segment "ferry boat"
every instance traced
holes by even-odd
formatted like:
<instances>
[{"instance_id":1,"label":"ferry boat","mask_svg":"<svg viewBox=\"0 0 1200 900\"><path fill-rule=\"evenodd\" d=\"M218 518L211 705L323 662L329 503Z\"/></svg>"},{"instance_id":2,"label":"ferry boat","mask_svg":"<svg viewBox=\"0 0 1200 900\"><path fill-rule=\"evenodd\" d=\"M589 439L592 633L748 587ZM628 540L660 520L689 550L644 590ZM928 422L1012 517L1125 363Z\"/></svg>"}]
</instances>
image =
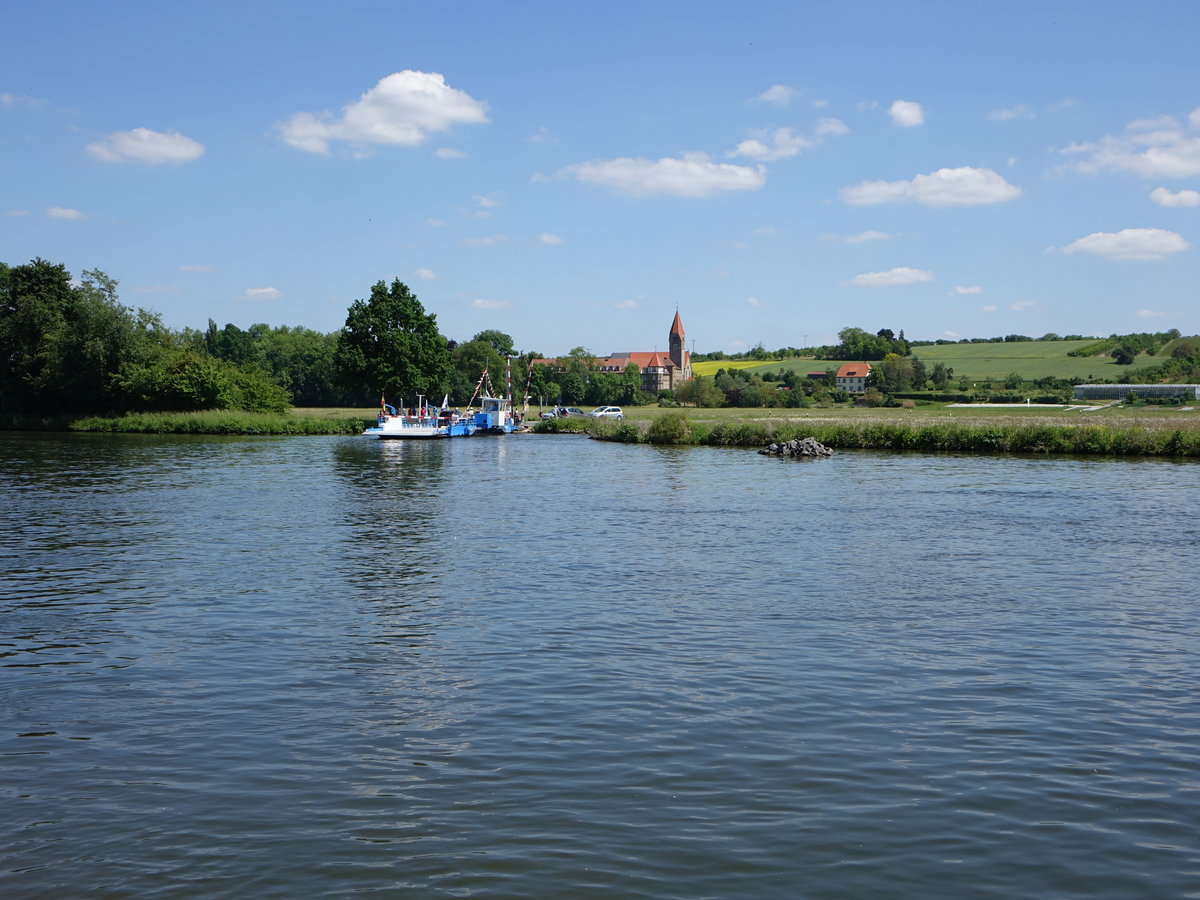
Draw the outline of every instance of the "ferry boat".
<instances>
[{"instance_id":1,"label":"ferry boat","mask_svg":"<svg viewBox=\"0 0 1200 900\"><path fill-rule=\"evenodd\" d=\"M520 423L513 414L511 399L487 396L480 396L480 402L481 408L471 419L475 429L474 434L508 434L518 431L521 427Z\"/></svg>"},{"instance_id":2,"label":"ferry boat","mask_svg":"<svg viewBox=\"0 0 1200 900\"><path fill-rule=\"evenodd\" d=\"M424 397L418 397L418 406L405 410L402 401L400 410L383 402L375 425L364 430L363 436L382 439L430 439L469 436L476 432L476 416L461 416L457 411L446 408L445 400L440 408L426 404Z\"/></svg>"}]
</instances>

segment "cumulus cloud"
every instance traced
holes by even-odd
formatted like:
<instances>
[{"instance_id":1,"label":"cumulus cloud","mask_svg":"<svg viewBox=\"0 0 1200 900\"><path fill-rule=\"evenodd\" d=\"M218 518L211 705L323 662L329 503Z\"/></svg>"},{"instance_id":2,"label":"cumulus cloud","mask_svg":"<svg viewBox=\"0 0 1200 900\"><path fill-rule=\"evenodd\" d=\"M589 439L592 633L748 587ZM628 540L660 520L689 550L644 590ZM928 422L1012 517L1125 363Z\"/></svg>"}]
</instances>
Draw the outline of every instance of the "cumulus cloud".
<instances>
[{"instance_id":1,"label":"cumulus cloud","mask_svg":"<svg viewBox=\"0 0 1200 900\"><path fill-rule=\"evenodd\" d=\"M857 234L845 236L843 240L848 244L855 244L881 240L888 240L892 239L892 235L876 230L868 230Z\"/></svg>"},{"instance_id":2,"label":"cumulus cloud","mask_svg":"<svg viewBox=\"0 0 1200 900\"><path fill-rule=\"evenodd\" d=\"M808 149L820 145L826 138L842 136L849 133L849 128L840 120L832 118L821 118L815 127L813 137L804 136L787 127L778 128L754 138L750 138L739 143L736 148L728 153L729 157L746 157L761 162L766 162L793 157Z\"/></svg>"},{"instance_id":3,"label":"cumulus cloud","mask_svg":"<svg viewBox=\"0 0 1200 900\"><path fill-rule=\"evenodd\" d=\"M761 302L758 297L751 296L745 297L745 303L752 306L757 307L761 306Z\"/></svg>"},{"instance_id":4,"label":"cumulus cloud","mask_svg":"<svg viewBox=\"0 0 1200 900\"><path fill-rule=\"evenodd\" d=\"M1146 178L1155 177L1182 178L1200 174L1200 136L1194 133L1200 126L1200 107L1190 113L1186 127L1170 116L1131 122L1119 136L1108 135L1097 141L1073 144L1059 151L1066 156L1079 158L1068 166L1078 172L1093 174L1105 171L1129 171Z\"/></svg>"},{"instance_id":5,"label":"cumulus cloud","mask_svg":"<svg viewBox=\"0 0 1200 900\"><path fill-rule=\"evenodd\" d=\"M1188 248L1189 244L1181 235L1168 230L1153 228L1133 228L1114 233L1097 232L1079 239L1062 249L1064 253L1089 253L1119 260L1162 260L1169 254L1179 252Z\"/></svg>"},{"instance_id":6,"label":"cumulus cloud","mask_svg":"<svg viewBox=\"0 0 1200 900\"><path fill-rule=\"evenodd\" d=\"M1010 310L1015 311L1023 311L1034 308L1038 305L1032 301L1016 301L1009 306Z\"/></svg>"},{"instance_id":7,"label":"cumulus cloud","mask_svg":"<svg viewBox=\"0 0 1200 900\"><path fill-rule=\"evenodd\" d=\"M467 153L463 151L451 148L440 148L434 152L436 156L441 159L462 159L467 157Z\"/></svg>"},{"instance_id":8,"label":"cumulus cloud","mask_svg":"<svg viewBox=\"0 0 1200 900\"><path fill-rule=\"evenodd\" d=\"M892 182L882 181L869 181L841 189L840 194L844 202L854 205L867 205L911 201L934 207L943 207L1003 202L1013 199L1022 193L1021 188L1014 186L993 170L970 167L940 169L932 173L917 176L912 179Z\"/></svg>"},{"instance_id":9,"label":"cumulus cloud","mask_svg":"<svg viewBox=\"0 0 1200 900\"><path fill-rule=\"evenodd\" d=\"M176 165L192 162L204 154L205 149L202 144L177 132L158 132L144 128L136 128L130 131L113 133L100 140L87 145L86 150L93 158L106 162L133 162L149 165L171 164Z\"/></svg>"},{"instance_id":10,"label":"cumulus cloud","mask_svg":"<svg viewBox=\"0 0 1200 900\"><path fill-rule=\"evenodd\" d=\"M1186 189L1174 193L1162 186L1153 190L1150 195L1153 202L1157 205L1163 207L1193 207L1200 206L1200 192Z\"/></svg>"},{"instance_id":11,"label":"cumulus cloud","mask_svg":"<svg viewBox=\"0 0 1200 900\"><path fill-rule=\"evenodd\" d=\"M573 177L581 182L600 186L630 196L666 195L684 197L707 197L727 191L760 189L765 183L765 170L760 166L750 167L712 162L705 153L686 153L680 158L663 158L656 161L642 158L620 158L609 160L595 160L566 167L558 174Z\"/></svg>"},{"instance_id":12,"label":"cumulus cloud","mask_svg":"<svg viewBox=\"0 0 1200 900\"><path fill-rule=\"evenodd\" d=\"M827 117L819 120L815 128L815 134L821 137L844 136L850 132L849 127L839 119Z\"/></svg>"},{"instance_id":13,"label":"cumulus cloud","mask_svg":"<svg viewBox=\"0 0 1200 900\"><path fill-rule=\"evenodd\" d=\"M894 125L898 127L909 127L918 126L924 123L924 112L921 104L913 101L895 100L889 109L889 114Z\"/></svg>"},{"instance_id":14,"label":"cumulus cloud","mask_svg":"<svg viewBox=\"0 0 1200 900\"><path fill-rule=\"evenodd\" d=\"M859 286L876 287L903 285L934 281L934 276L932 272L909 267L899 267L883 272L874 272L857 275L851 280L851 284Z\"/></svg>"},{"instance_id":15,"label":"cumulus cloud","mask_svg":"<svg viewBox=\"0 0 1200 900\"><path fill-rule=\"evenodd\" d=\"M973 286L956 286L950 293L953 295L979 295L984 293L982 287L975 285Z\"/></svg>"},{"instance_id":16,"label":"cumulus cloud","mask_svg":"<svg viewBox=\"0 0 1200 900\"><path fill-rule=\"evenodd\" d=\"M560 245L564 243L564 239L558 235L550 233L543 233L540 237L540 242L545 245L552 246Z\"/></svg>"},{"instance_id":17,"label":"cumulus cloud","mask_svg":"<svg viewBox=\"0 0 1200 900\"><path fill-rule=\"evenodd\" d=\"M767 140L751 139L742 141L728 156L742 156L761 161L769 161L796 156L804 150L815 146L817 142L795 133L791 128L777 128L767 136Z\"/></svg>"},{"instance_id":18,"label":"cumulus cloud","mask_svg":"<svg viewBox=\"0 0 1200 900\"><path fill-rule=\"evenodd\" d=\"M46 209L46 213L49 217L70 220L83 220L88 217L78 209L59 207L51 207Z\"/></svg>"},{"instance_id":19,"label":"cumulus cloud","mask_svg":"<svg viewBox=\"0 0 1200 900\"><path fill-rule=\"evenodd\" d=\"M260 301L266 301L280 299L283 295L281 291L274 287L267 287L263 288L252 288L246 289L241 299Z\"/></svg>"},{"instance_id":20,"label":"cumulus cloud","mask_svg":"<svg viewBox=\"0 0 1200 900\"><path fill-rule=\"evenodd\" d=\"M1166 316L1165 312L1146 309L1142 309L1137 312L1137 316L1141 318L1156 318Z\"/></svg>"},{"instance_id":21,"label":"cumulus cloud","mask_svg":"<svg viewBox=\"0 0 1200 900\"><path fill-rule=\"evenodd\" d=\"M426 142L432 134L444 131L459 123L475 124L488 122L486 103L446 84L444 76L438 73L405 70L385 77L353 103L345 106L339 116L323 113L298 112L277 127L285 141L296 149L327 155L333 142L340 141L359 149L375 145L416 146Z\"/></svg>"},{"instance_id":22,"label":"cumulus cloud","mask_svg":"<svg viewBox=\"0 0 1200 900\"><path fill-rule=\"evenodd\" d=\"M986 305L981 307L981 311L988 313L992 313L997 311L998 307L994 305Z\"/></svg>"},{"instance_id":23,"label":"cumulus cloud","mask_svg":"<svg viewBox=\"0 0 1200 900\"><path fill-rule=\"evenodd\" d=\"M1009 108L990 111L987 115L988 119L994 121L1008 121L1020 119L1031 119L1036 118L1036 114L1028 105L1019 103L1014 106Z\"/></svg>"},{"instance_id":24,"label":"cumulus cloud","mask_svg":"<svg viewBox=\"0 0 1200 900\"><path fill-rule=\"evenodd\" d=\"M781 107L785 107L789 105L791 101L798 93L795 89L783 85L777 84L772 86L762 93L753 98L756 103L768 104Z\"/></svg>"},{"instance_id":25,"label":"cumulus cloud","mask_svg":"<svg viewBox=\"0 0 1200 900\"><path fill-rule=\"evenodd\" d=\"M472 301L471 306L476 309L487 310L496 310L513 308L514 304L510 301L499 301L480 298Z\"/></svg>"},{"instance_id":26,"label":"cumulus cloud","mask_svg":"<svg viewBox=\"0 0 1200 900\"><path fill-rule=\"evenodd\" d=\"M418 268L415 273L417 277L423 280L437 280L438 276L435 272L427 268Z\"/></svg>"},{"instance_id":27,"label":"cumulus cloud","mask_svg":"<svg viewBox=\"0 0 1200 900\"><path fill-rule=\"evenodd\" d=\"M463 239L460 243L466 246L481 247L491 247L506 242L508 239L507 235L500 234L475 238L471 238Z\"/></svg>"}]
</instances>

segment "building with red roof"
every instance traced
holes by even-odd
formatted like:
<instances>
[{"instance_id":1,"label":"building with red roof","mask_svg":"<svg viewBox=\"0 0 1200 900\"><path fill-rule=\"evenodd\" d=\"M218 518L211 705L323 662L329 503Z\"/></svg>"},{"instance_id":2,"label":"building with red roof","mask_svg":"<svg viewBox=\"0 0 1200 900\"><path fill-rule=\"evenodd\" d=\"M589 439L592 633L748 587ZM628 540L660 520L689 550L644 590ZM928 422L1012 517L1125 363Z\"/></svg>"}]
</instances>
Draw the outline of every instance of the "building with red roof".
<instances>
[{"instance_id":1,"label":"building with red roof","mask_svg":"<svg viewBox=\"0 0 1200 900\"><path fill-rule=\"evenodd\" d=\"M668 335L668 351L635 351L616 353L595 360L595 371L610 374L622 374L631 363L637 365L642 378L642 389L654 393L665 390L673 390L685 381L692 377L690 355L685 344L685 332L679 312L677 310ZM530 364L550 366L554 371L559 372L565 370L565 361L557 359L533 359Z\"/></svg>"}]
</instances>

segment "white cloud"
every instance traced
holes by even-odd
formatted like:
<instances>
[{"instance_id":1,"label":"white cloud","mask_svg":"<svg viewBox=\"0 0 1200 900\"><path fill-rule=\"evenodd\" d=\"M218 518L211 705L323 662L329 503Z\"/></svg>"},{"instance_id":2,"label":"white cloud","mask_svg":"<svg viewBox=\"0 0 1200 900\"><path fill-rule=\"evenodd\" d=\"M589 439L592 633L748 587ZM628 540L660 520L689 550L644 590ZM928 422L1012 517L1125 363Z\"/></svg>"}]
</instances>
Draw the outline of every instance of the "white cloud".
<instances>
[{"instance_id":1,"label":"white cloud","mask_svg":"<svg viewBox=\"0 0 1200 900\"><path fill-rule=\"evenodd\" d=\"M30 210L18 210L14 209L5 211L4 215L7 217L16 217L25 216L30 214Z\"/></svg>"},{"instance_id":2,"label":"white cloud","mask_svg":"<svg viewBox=\"0 0 1200 900\"><path fill-rule=\"evenodd\" d=\"M726 191L760 189L765 182L765 171L760 165L753 168L731 164L714 163L704 153L686 153L680 158L665 158L655 161L642 158L620 158L609 160L595 160L566 167L560 171L560 175L569 175L584 183L594 184L631 196L666 195L684 197L707 197Z\"/></svg>"},{"instance_id":3,"label":"white cloud","mask_svg":"<svg viewBox=\"0 0 1200 900\"><path fill-rule=\"evenodd\" d=\"M998 307L994 305L986 305L981 307L981 311L989 313L997 312Z\"/></svg>"},{"instance_id":4,"label":"white cloud","mask_svg":"<svg viewBox=\"0 0 1200 900\"><path fill-rule=\"evenodd\" d=\"M179 270L183 272L191 272L198 273L215 271L215 266L204 264L186 264L180 266Z\"/></svg>"},{"instance_id":5,"label":"white cloud","mask_svg":"<svg viewBox=\"0 0 1200 900\"><path fill-rule=\"evenodd\" d=\"M774 236L780 232L777 228L769 226L762 226L752 230L751 234L758 236Z\"/></svg>"},{"instance_id":6,"label":"white cloud","mask_svg":"<svg viewBox=\"0 0 1200 900\"><path fill-rule=\"evenodd\" d=\"M291 146L308 152L327 154L333 141L342 141L359 149L374 145L416 146L428 140L433 133L444 131L459 123L487 123L487 104L447 85L442 74L405 70L385 77L353 103L344 107L340 116L335 117L327 112L319 114L300 112L278 126L285 141Z\"/></svg>"},{"instance_id":7,"label":"white cloud","mask_svg":"<svg viewBox=\"0 0 1200 900\"><path fill-rule=\"evenodd\" d=\"M789 105L791 101L798 93L795 89L783 85L777 84L772 86L762 93L753 98L754 102L774 105L781 107L785 107Z\"/></svg>"},{"instance_id":8,"label":"white cloud","mask_svg":"<svg viewBox=\"0 0 1200 900\"><path fill-rule=\"evenodd\" d=\"M816 135L821 137L842 136L848 134L851 130L841 120L834 118L823 118L818 121L814 131Z\"/></svg>"},{"instance_id":9,"label":"white cloud","mask_svg":"<svg viewBox=\"0 0 1200 900\"><path fill-rule=\"evenodd\" d=\"M434 152L438 158L447 160L456 159L461 159L466 158L468 154L463 151L451 148L440 148Z\"/></svg>"},{"instance_id":10,"label":"white cloud","mask_svg":"<svg viewBox=\"0 0 1200 900\"><path fill-rule=\"evenodd\" d=\"M940 169L930 174L918 175L912 179L893 182L869 181L841 189L840 194L844 202L854 205L871 205L892 202L911 201L934 207L942 207L1003 202L1013 199L1021 194L1022 190L1006 181L1002 176L992 170L969 167Z\"/></svg>"},{"instance_id":11,"label":"white cloud","mask_svg":"<svg viewBox=\"0 0 1200 900\"><path fill-rule=\"evenodd\" d=\"M1200 136L1190 134L1171 116L1148 120L1141 120L1130 123L1121 136L1106 136L1098 141L1073 144L1059 151L1064 155L1082 157L1070 167L1082 173L1093 174L1104 171L1129 171L1144 177L1188 177L1200 174ZM1188 128L1200 129L1200 107L1188 115Z\"/></svg>"},{"instance_id":12,"label":"white cloud","mask_svg":"<svg viewBox=\"0 0 1200 900\"><path fill-rule=\"evenodd\" d=\"M943 335L949 338L957 339L961 337L960 333L948 330L943 331Z\"/></svg>"},{"instance_id":13,"label":"white cloud","mask_svg":"<svg viewBox=\"0 0 1200 900\"><path fill-rule=\"evenodd\" d=\"M480 207L485 208L494 208L499 206L499 200L496 199L496 194L490 195L475 195L474 198Z\"/></svg>"},{"instance_id":14,"label":"white cloud","mask_svg":"<svg viewBox=\"0 0 1200 900\"><path fill-rule=\"evenodd\" d=\"M442 227L446 224L443 220L435 218L426 218L426 224L435 227Z\"/></svg>"},{"instance_id":15,"label":"white cloud","mask_svg":"<svg viewBox=\"0 0 1200 900\"><path fill-rule=\"evenodd\" d=\"M908 267L899 267L883 272L874 272L861 274L854 277L850 283L859 286L880 287L913 284L934 281L934 276L932 272Z\"/></svg>"},{"instance_id":16,"label":"white cloud","mask_svg":"<svg viewBox=\"0 0 1200 900\"><path fill-rule=\"evenodd\" d=\"M0 106L7 108L24 107L32 108L43 105L44 101L35 98L4 92L0 94Z\"/></svg>"},{"instance_id":17,"label":"white cloud","mask_svg":"<svg viewBox=\"0 0 1200 900\"><path fill-rule=\"evenodd\" d=\"M920 103L911 101L895 100L888 111L894 125L898 127L911 127L920 125L924 123L924 112Z\"/></svg>"},{"instance_id":18,"label":"white cloud","mask_svg":"<svg viewBox=\"0 0 1200 900\"><path fill-rule=\"evenodd\" d=\"M1023 311L1034 308L1038 305L1032 301L1016 301L1009 306L1010 310L1017 311Z\"/></svg>"},{"instance_id":19,"label":"white cloud","mask_svg":"<svg viewBox=\"0 0 1200 900\"><path fill-rule=\"evenodd\" d=\"M950 293L954 295L979 295L984 293L982 287L975 285L973 286L956 286Z\"/></svg>"},{"instance_id":20,"label":"white cloud","mask_svg":"<svg viewBox=\"0 0 1200 900\"><path fill-rule=\"evenodd\" d=\"M283 294L276 287L266 287L264 288L248 288L242 296L242 299L260 301L276 300L282 298Z\"/></svg>"},{"instance_id":21,"label":"white cloud","mask_svg":"<svg viewBox=\"0 0 1200 900\"><path fill-rule=\"evenodd\" d=\"M1182 251L1189 247L1188 241L1175 232L1154 228L1133 228L1114 233L1097 232L1079 239L1062 249L1064 253L1084 252L1122 260L1161 260L1169 254Z\"/></svg>"},{"instance_id":22,"label":"white cloud","mask_svg":"<svg viewBox=\"0 0 1200 900\"><path fill-rule=\"evenodd\" d=\"M460 243L466 246L483 247L491 247L506 242L508 239L507 235L501 234L481 237L463 239Z\"/></svg>"},{"instance_id":23,"label":"white cloud","mask_svg":"<svg viewBox=\"0 0 1200 900\"><path fill-rule=\"evenodd\" d=\"M438 276L435 272L427 268L418 268L415 273L417 277L423 280L437 280Z\"/></svg>"},{"instance_id":24,"label":"white cloud","mask_svg":"<svg viewBox=\"0 0 1200 900\"><path fill-rule=\"evenodd\" d=\"M1137 316L1141 318L1156 318L1166 316L1165 312L1151 310L1149 309L1142 309L1138 311Z\"/></svg>"},{"instance_id":25,"label":"white cloud","mask_svg":"<svg viewBox=\"0 0 1200 900\"><path fill-rule=\"evenodd\" d=\"M83 220L88 217L77 209L71 208L55 207L51 207L46 209L46 213L49 217L70 220Z\"/></svg>"},{"instance_id":26,"label":"white cloud","mask_svg":"<svg viewBox=\"0 0 1200 900\"><path fill-rule=\"evenodd\" d=\"M848 244L855 244L881 240L890 240L893 236L883 232L875 230L869 230L853 235L849 235L844 238L844 242Z\"/></svg>"},{"instance_id":27,"label":"white cloud","mask_svg":"<svg viewBox=\"0 0 1200 900\"><path fill-rule=\"evenodd\" d=\"M633 309L638 308L639 305L637 301L633 299L625 299L614 303L613 306L616 309Z\"/></svg>"},{"instance_id":28,"label":"white cloud","mask_svg":"<svg viewBox=\"0 0 1200 900\"><path fill-rule=\"evenodd\" d=\"M564 243L564 239L558 235L550 233L543 233L540 237L540 242L545 245L552 246L560 245Z\"/></svg>"},{"instance_id":29,"label":"white cloud","mask_svg":"<svg viewBox=\"0 0 1200 900\"><path fill-rule=\"evenodd\" d=\"M471 306L476 309L489 310L511 309L515 305L509 301L503 301L489 300L480 298L472 301Z\"/></svg>"},{"instance_id":30,"label":"white cloud","mask_svg":"<svg viewBox=\"0 0 1200 900\"><path fill-rule=\"evenodd\" d=\"M761 302L758 298L751 296L745 297L745 303L752 306L757 307L761 306Z\"/></svg>"},{"instance_id":31,"label":"white cloud","mask_svg":"<svg viewBox=\"0 0 1200 900\"><path fill-rule=\"evenodd\" d=\"M1032 119L1036 118L1036 113L1027 105L1023 103L1019 103L1014 106L1009 108L990 111L987 115L988 119L994 121L1009 121L1019 119Z\"/></svg>"},{"instance_id":32,"label":"white cloud","mask_svg":"<svg viewBox=\"0 0 1200 900\"><path fill-rule=\"evenodd\" d=\"M93 158L107 162L135 162L149 165L170 164L177 165L194 161L204 154L205 149L202 144L177 132L163 133L144 128L136 128L130 131L113 133L102 139L87 145L86 150Z\"/></svg>"},{"instance_id":33,"label":"white cloud","mask_svg":"<svg viewBox=\"0 0 1200 900\"><path fill-rule=\"evenodd\" d=\"M761 161L769 161L796 156L804 150L815 146L817 142L795 133L791 128L777 128L767 136L767 141L756 139L743 140L728 156L742 156Z\"/></svg>"},{"instance_id":34,"label":"white cloud","mask_svg":"<svg viewBox=\"0 0 1200 900\"><path fill-rule=\"evenodd\" d=\"M135 287L134 292L142 294L172 294L180 292L181 288L176 285L145 285Z\"/></svg>"},{"instance_id":35,"label":"white cloud","mask_svg":"<svg viewBox=\"0 0 1200 900\"><path fill-rule=\"evenodd\" d=\"M531 143L557 143L558 139L551 134L548 128L541 126L533 135L529 136L526 140Z\"/></svg>"},{"instance_id":36,"label":"white cloud","mask_svg":"<svg viewBox=\"0 0 1200 900\"><path fill-rule=\"evenodd\" d=\"M1153 202L1157 205L1163 207L1193 207L1200 206L1200 191L1186 189L1174 193L1162 186L1153 190L1150 195Z\"/></svg>"}]
</instances>

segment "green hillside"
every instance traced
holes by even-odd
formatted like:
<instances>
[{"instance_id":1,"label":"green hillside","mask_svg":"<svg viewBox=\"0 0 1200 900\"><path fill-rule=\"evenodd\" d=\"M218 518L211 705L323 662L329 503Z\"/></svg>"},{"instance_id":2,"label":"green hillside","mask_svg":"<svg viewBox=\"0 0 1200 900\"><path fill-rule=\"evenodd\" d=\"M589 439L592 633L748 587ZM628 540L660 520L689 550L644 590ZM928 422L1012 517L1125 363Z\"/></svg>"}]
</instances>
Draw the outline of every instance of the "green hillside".
<instances>
[{"instance_id":1,"label":"green hillside","mask_svg":"<svg viewBox=\"0 0 1200 900\"><path fill-rule=\"evenodd\" d=\"M913 347L913 355L919 357L929 370L939 362L952 369L956 380L964 376L973 381L1002 381L1013 372L1030 381L1045 377L1093 380L1122 381L1132 371L1161 364L1167 358L1166 347L1156 356L1141 354L1131 366L1118 366L1109 356L1069 357L1068 352L1092 344L1094 340L1079 341L1040 341L997 343L949 344ZM842 361L802 357L765 363L748 360L699 362L692 367L696 374L710 375L723 367L759 371L798 370L802 372L819 371L839 366Z\"/></svg>"}]
</instances>

